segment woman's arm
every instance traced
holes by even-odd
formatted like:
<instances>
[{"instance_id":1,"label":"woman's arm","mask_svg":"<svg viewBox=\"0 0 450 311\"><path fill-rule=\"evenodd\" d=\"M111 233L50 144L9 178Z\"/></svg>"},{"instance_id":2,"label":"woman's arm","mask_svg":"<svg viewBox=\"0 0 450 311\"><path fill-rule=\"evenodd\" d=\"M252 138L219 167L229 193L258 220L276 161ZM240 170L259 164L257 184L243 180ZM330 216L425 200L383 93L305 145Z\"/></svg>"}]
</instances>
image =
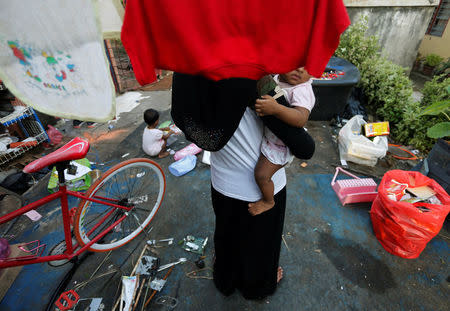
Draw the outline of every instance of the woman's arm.
<instances>
[{"instance_id":1,"label":"woman's arm","mask_svg":"<svg viewBox=\"0 0 450 311\"><path fill-rule=\"evenodd\" d=\"M256 99L255 110L258 116L272 115L284 122L292 126L297 127L304 127L309 117L310 113L308 109L301 107L294 107L290 108L277 103L275 99L269 95L265 95L260 99Z\"/></svg>"}]
</instances>

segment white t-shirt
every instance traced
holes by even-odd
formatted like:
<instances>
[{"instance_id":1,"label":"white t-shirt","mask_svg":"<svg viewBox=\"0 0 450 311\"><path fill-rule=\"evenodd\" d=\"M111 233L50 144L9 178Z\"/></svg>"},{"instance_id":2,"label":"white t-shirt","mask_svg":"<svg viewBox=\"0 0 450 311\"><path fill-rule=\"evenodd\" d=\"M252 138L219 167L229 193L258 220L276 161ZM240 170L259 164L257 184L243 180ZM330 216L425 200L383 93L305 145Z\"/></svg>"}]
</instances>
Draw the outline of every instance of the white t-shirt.
<instances>
[{"instance_id":1,"label":"white t-shirt","mask_svg":"<svg viewBox=\"0 0 450 311\"><path fill-rule=\"evenodd\" d=\"M260 190L255 181L254 174L254 169L261 153L260 149L263 136L263 123L253 110L247 108L236 131L226 145L220 150L216 152L212 152L210 160L211 164L211 181L214 188L219 192L225 196L249 202L254 202L259 200L262 196ZM286 186L286 177L284 167L275 173L272 177L274 184L274 195Z\"/></svg>"},{"instance_id":2,"label":"white t-shirt","mask_svg":"<svg viewBox=\"0 0 450 311\"><path fill-rule=\"evenodd\" d=\"M279 74L273 77L275 81L285 93L285 97L287 101L290 105L295 106L302 107L308 109L310 113L315 104L315 96L312 87L312 78L305 82L297 85L293 85L283 82L279 81Z\"/></svg>"},{"instance_id":3,"label":"white t-shirt","mask_svg":"<svg viewBox=\"0 0 450 311\"><path fill-rule=\"evenodd\" d=\"M150 156L155 156L159 154L163 145L164 141L162 138L164 133L161 130L157 129L151 129L145 128L144 130L142 142L142 147L145 153L149 155Z\"/></svg>"}]
</instances>

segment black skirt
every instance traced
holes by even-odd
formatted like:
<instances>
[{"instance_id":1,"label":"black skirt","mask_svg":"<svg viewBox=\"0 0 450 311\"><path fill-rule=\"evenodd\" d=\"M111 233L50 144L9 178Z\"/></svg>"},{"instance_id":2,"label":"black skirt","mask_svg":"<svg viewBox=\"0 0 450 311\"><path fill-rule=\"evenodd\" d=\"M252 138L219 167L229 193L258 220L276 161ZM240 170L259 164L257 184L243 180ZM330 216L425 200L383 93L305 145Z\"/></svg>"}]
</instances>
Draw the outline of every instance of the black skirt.
<instances>
[{"instance_id":1,"label":"black skirt","mask_svg":"<svg viewBox=\"0 0 450 311\"><path fill-rule=\"evenodd\" d=\"M216 218L216 225L214 237L215 254L214 271L214 282L219 291L226 295L230 295L237 287L246 299L262 299L275 292L277 285L277 269L278 269L286 203L286 188L284 188L274 196L275 206L268 211L256 216L251 216L248 211L248 202L226 197L211 187L212 202Z\"/></svg>"}]
</instances>

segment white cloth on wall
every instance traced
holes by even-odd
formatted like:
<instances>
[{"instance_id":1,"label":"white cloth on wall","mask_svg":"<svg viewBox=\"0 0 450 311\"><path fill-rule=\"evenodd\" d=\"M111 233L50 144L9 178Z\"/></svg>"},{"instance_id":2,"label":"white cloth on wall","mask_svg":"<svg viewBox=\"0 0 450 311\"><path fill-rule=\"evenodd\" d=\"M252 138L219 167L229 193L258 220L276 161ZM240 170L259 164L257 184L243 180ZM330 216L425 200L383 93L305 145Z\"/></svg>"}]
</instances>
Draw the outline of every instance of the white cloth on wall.
<instances>
[{"instance_id":1,"label":"white cloth on wall","mask_svg":"<svg viewBox=\"0 0 450 311\"><path fill-rule=\"evenodd\" d=\"M109 65L104 50L104 46L96 11L97 0L48 0L44 1L28 0L4 1L0 12L0 77L11 92L28 105L46 114L66 118L102 122L112 119L115 114L115 104L114 87L110 76Z\"/></svg>"}]
</instances>

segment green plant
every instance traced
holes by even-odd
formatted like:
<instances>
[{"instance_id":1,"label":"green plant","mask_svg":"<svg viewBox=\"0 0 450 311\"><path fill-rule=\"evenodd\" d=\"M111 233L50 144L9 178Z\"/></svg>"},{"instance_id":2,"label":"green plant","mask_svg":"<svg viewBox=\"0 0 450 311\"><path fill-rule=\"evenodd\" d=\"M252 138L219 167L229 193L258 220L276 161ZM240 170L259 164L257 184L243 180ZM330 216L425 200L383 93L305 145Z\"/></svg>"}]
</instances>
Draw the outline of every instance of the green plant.
<instances>
[{"instance_id":1,"label":"green plant","mask_svg":"<svg viewBox=\"0 0 450 311\"><path fill-rule=\"evenodd\" d=\"M359 68L362 63L368 59L378 56L379 54L380 47L378 43L378 38L375 36L369 36L366 34L368 29L368 16L363 16L360 20L349 27L340 38L340 44L335 52L335 56L343 58L347 60Z\"/></svg>"},{"instance_id":2,"label":"green plant","mask_svg":"<svg viewBox=\"0 0 450 311\"><path fill-rule=\"evenodd\" d=\"M442 99L444 100L437 101L433 103L424 110L420 115L434 115L434 116L442 114L445 116L447 121L437 123L431 127L427 131L427 135L431 138L441 138L445 137L450 136L450 117L447 113L449 112L450 108L450 86L447 86L446 90L447 92L448 98Z\"/></svg>"},{"instance_id":3,"label":"green plant","mask_svg":"<svg viewBox=\"0 0 450 311\"><path fill-rule=\"evenodd\" d=\"M385 58L381 57L377 57L366 60L360 67L361 77L360 85L368 99L369 110L376 114L383 119L389 121L394 133L398 123L402 121L402 114L405 106L409 104L411 100L411 96L413 91L410 79L406 76L404 68L391 62Z\"/></svg>"},{"instance_id":4,"label":"green plant","mask_svg":"<svg viewBox=\"0 0 450 311\"><path fill-rule=\"evenodd\" d=\"M450 78L445 79L445 75L436 77L431 81L426 83L423 89L423 99L419 102L412 100L413 87L411 81L406 74L405 69L381 56L379 52L378 38L374 36L367 36L368 25L367 16L355 23L342 35L340 44L335 53L336 56L346 59L355 65L360 70L361 78L358 86L362 88L368 100L366 107L368 111L376 115L378 119L389 121L391 129L391 137L400 143L413 146L422 151L429 151L436 140L426 135L434 125L447 121L444 114L428 115L423 114L424 108L434 103L448 99L447 87L450 83ZM431 53L427 58L431 63L436 62L441 63L442 59L436 55L430 57Z\"/></svg>"},{"instance_id":5,"label":"green plant","mask_svg":"<svg viewBox=\"0 0 450 311\"><path fill-rule=\"evenodd\" d=\"M399 125L397 131L396 139L400 142L411 145L420 150L425 152L431 149L436 140L434 137L440 136L444 137L449 135L448 130L448 120L444 113L429 113L426 111L436 111L438 107L444 107L447 102L447 108L442 110L447 114L450 97L448 89L450 88L450 78L445 78L442 76L435 76L432 81L427 82L422 90L423 96L421 102L415 102L406 105L402 116L402 121ZM440 125L437 129L443 126L443 130L447 129L447 134L433 135L433 130L431 130L431 137L429 134L431 128L438 124L447 123L447 125Z\"/></svg>"},{"instance_id":6,"label":"green plant","mask_svg":"<svg viewBox=\"0 0 450 311\"><path fill-rule=\"evenodd\" d=\"M435 74L438 75L445 75L450 76L450 58L447 58L446 60L442 62L437 66L436 66L435 70Z\"/></svg>"},{"instance_id":7,"label":"green plant","mask_svg":"<svg viewBox=\"0 0 450 311\"><path fill-rule=\"evenodd\" d=\"M425 64L429 66L434 67L438 65L443 61L443 57L439 56L440 55L434 54L433 53L428 55L425 58Z\"/></svg>"}]
</instances>

